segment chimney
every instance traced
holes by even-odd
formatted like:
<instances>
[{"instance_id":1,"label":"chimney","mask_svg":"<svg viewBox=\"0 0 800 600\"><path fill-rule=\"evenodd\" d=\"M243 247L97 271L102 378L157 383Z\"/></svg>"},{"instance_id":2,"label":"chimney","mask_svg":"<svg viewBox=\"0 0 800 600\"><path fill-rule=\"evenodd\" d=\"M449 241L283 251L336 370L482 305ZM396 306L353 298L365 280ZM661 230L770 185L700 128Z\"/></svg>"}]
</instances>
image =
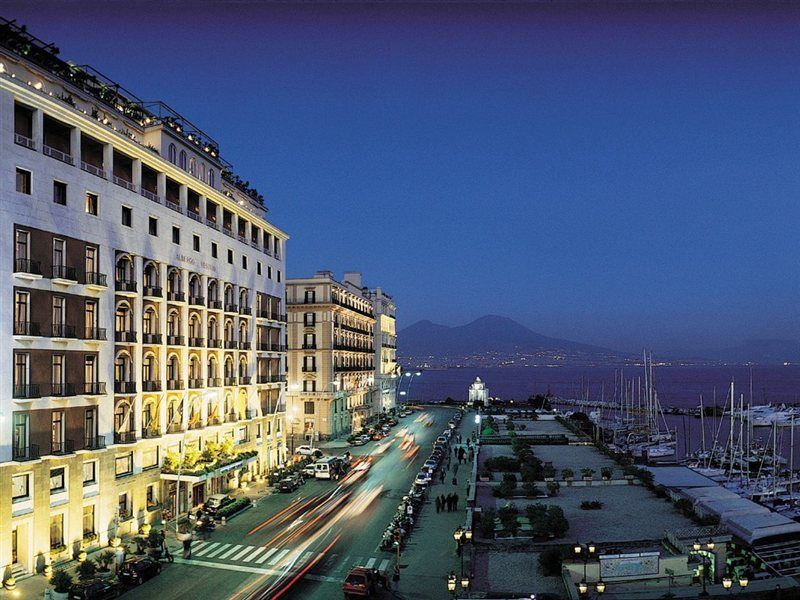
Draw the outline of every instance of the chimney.
<instances>
[{"instance_id":1,"label":"chimney","mask_svg":"<svg viewBox=\"0 0 800 600\"><path fill-rule=\"evenodd\" d=\"M361 272L349 271L344 273L344 282L352 285L358 289L362 289L361 276Z\"/></svg>"}]
</instances>

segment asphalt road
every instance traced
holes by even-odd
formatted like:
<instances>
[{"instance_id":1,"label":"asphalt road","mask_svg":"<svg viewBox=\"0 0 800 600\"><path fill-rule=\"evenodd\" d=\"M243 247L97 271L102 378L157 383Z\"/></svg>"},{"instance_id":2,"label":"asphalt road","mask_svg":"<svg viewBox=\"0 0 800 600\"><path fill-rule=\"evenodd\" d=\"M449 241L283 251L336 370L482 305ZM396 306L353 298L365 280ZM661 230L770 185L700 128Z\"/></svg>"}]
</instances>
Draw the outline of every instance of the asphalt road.
<instances>
[{"instance_id":1,"label":"asphalt road","mask_svg":"<svg viewBox=\"0 0 800 600\"><path fill-rule=\"evenodd\" d=\"M433 408L401 419L384 440L351 449L354 459L367 456L370 467L365 471L354 470L341 481L311 480L292 493L270 495L211 534L206 541L195 541L191 560L176 559L173 565L165 565L162 574L125 595L129 599L151 599L154 594L161 600L191 597L206 600L272 598L328 599L341 597L341 583L352 566L359 564L391 571L395 564L395 554L378 549L382 535L422 464L427 459L433 439L445 428L453 412L453 408ZM400 446L403 430L414 436L414 445L420 447L416 454Z\"/></svg>"}]
</instances>

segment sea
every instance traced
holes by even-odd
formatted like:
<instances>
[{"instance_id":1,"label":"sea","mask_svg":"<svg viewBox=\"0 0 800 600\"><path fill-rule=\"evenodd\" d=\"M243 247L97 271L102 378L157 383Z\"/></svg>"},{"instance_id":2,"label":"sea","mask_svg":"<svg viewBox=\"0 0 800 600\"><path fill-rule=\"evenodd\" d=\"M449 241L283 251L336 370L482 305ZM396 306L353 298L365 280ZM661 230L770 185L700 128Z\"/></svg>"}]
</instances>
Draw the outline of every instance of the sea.
<instances>
[{"instance_id":1,"label":"sea","mask_svg":"<svg viewBox=\"0 0 800 600\"><path fill-rule=\"evenodd\" d=\"M449 397L459 400L466 400L469 386L479 377L486 383L490 396L508 400L526 400L530 395L550 393L560 398L614 401L616 382L623 378L627 381L640 379L644 387L644 367L639 367L569 366L539 367L502 367L429 369L401 384L401 389L412 401L442 401ZM702 395L704 406L722 406L729 402L730 385L733 380L736 400L743 394L745 404L775 404L800 405L800 365L763 365L688 366L663 365L654 367L654 382L662 407L697 408ZM715 441L724 445L730 426L728 419L705 419L705 433L700 425L700 419L692 416L665 415L667 426L678 433L678 459L703 447L710 449ZM800 469L800 418L795 429L796 442L790 438L791 427L779 427L774 436L771 428L756 428L753 437L768 445L774 440L780 453L788 459L790 454L794 456L794 465Z\"/></svg>"}]
</instances>

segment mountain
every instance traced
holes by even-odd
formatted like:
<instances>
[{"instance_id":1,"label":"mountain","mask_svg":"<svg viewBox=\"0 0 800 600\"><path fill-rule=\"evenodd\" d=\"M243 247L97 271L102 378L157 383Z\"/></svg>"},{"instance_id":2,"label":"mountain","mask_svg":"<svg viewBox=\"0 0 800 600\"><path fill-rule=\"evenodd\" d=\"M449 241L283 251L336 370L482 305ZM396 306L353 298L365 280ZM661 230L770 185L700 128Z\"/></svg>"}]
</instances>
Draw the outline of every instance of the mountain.
<instances>
[{"instance_id":1,"label":"mountain","mask_svg":"<svg viewBox=\"0 0 800 600\"><path fill-rule=\"evenodd\" d=\"M800 342L793 340L771 339L746 340L738 346L720 349L701 351L696 354L711 359L731 363L774 363L781 364L785 362L800 363Z\"/></svg>"},{"instance_id":2,"label":"mountain","mask_svg":"<svg viewBox=\"0 0 800 600\"><path fill-rule=\"evenodd\" d=\"M434 323L428 320L419 321L400 331L398 335L398 354L404 357L461 357L479 354L499 354L510 355L541 353L560 353L584 355L623 355L608 349L542 335L507 317L492 315L486 315L465 325L450 327Z\"/></svg>"}]
</instances>

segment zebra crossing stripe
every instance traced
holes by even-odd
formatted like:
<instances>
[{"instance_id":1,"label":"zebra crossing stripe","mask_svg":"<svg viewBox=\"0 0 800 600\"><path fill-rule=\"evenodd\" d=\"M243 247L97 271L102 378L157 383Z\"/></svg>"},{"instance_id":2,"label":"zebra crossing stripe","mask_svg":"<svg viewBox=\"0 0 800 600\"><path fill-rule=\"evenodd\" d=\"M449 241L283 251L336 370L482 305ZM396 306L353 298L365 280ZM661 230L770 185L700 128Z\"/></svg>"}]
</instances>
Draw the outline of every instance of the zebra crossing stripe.
<instances>
[{"instance_id":1,"label":"zebra crossing stripe","mask_svg":"<svg viewBox=\"0 0 800 600\"><path fill-rule=\"evenodd\" d=\"M250 553L254 548L253 546L246 546L245 549L235 555L230 559L234 561L240 560L245 554L246 554Z\"/></svg>"},{"instance_id":2,"label":"zebra crossing stripe","mask_svg":"<svg viewBox=\"0 0 800 600\"><path fill-rule=\"evenodd\" d=\"M248 562L252 561L255 557L266 549L266 548L262 547L258 547L254 552L244 559L244 562Z\"/></svg>"},{"instance_id":3,"label":"zebra crossing stripe","mask_svg":"<svg viewBox=\"0 0 800 600\"><path fill-rule=\"evenodd\" d=\"M272 566L279 562L281 560L289 553L289 549L285 549L276 554L275 557L271 560L269 561L268 565Z\"/></svg>"},{"instance_id":4,"label":"zebra crossing stripe","mask_svg":"<svg viewBox=\"0 0 800 600\"><path fill-rule=\"evenodd\" d=\"M312 556L315 553L308 551L310 552L307 552L301 557L300 562L303 563L307 562Z\"/></svg>"},{"instance_id":5,"label":"zebra crossing stripe","mask_svg":"<svg viewBox=\"0 0 800 600\"><path fill-rule=\"evenodd\" d=\"M192 542L192 550L198 549L203 546L207 544L209 542L204 541L196 540Z\"/></svg>"},{"instance_id":6,"label":"zebra crossing stripe","mask_svg":"<svg viewBox=\"0 0 800 600\"><path fill-rule=\"evenodd\" d=\"M261 564L267 560L270 556L276 552L277 552L277 548L272 548L267 551L264 555L260 557L256 560L256 564Z\"/></svg>"},{"instance_id":7,"label":"zebra crossing stripe","mask_svg":"<svg viewBox=\"0 0 800 600\"><path fill-rule=\"evenodd\" d=\"M389 563L390 561L387 559L385 559L381 561L379 568L380 571L385 571L388 569Z\"/></svg>"},{"instance_id":8,"label":"zebra crossing stripe","mask_svg":"<svg viewBox=\"0 0 800 600\"><path fill-rule=\"evenodd\" d=\"M367 562L365 566L367 569L371 569L374 565L376 561L376 558L372 557Z\"/></svg>"},{"instance_id":9,"label":"zebra crossing stripe","mask_svg":"<svg viewBox=\"0 0 800 600\"><path fill-rule=\"evenodd\" d=\"M194 555L201 556L216 548L220 545L220 542L213 542L208 545L197 552Z\"/></svg>"},{"instance_id":10,"label":"zebra crossing stripe","mask_svg":"<svg viewBox=\"0 0 800 600\"><path fill-rule=\"evenodd\" d=\"M212 558L224 551L232 545L229 543L225 543L205 555L205 558Z\"/></svg>"},{"instance_id":11,"label":"zebra crossing stripe","mask_svg":"<svg viewBox=\"0 0 800 600\"><path fill-rule=\"evenodd\" d=\"M226 559L238 550L242 548L242 546L240 545L234 545L234 546L222 554L220 554L218 558L221 559Z\"/></svg>"}]
</instances>

